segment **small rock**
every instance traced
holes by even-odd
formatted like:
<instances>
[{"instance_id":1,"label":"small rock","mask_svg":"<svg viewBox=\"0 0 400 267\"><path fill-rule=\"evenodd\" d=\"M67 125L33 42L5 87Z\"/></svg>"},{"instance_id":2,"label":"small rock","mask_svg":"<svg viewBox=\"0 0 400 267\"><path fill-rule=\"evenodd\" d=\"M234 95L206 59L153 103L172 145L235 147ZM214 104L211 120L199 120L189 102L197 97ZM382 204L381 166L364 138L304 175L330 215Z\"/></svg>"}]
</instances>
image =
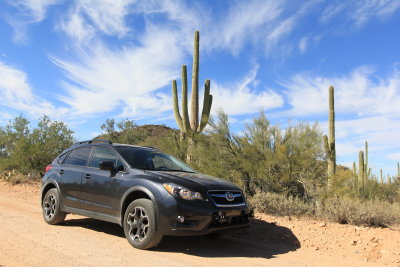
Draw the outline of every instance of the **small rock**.
<instances>
[{"instance_id":1,"label":"small rock","mask_svg":"<svg viewBox=\"0 0 400 267\"><path fill-rule=\"evenodd\" d=\"M326 222L323 222L318 225L321 227L325 227L326 226Z\"/></svg>"},{"instance_id":2,"label":"small rock","mask_svg":"<svg viewBox=\"0 0 400 267\"><path fill-rule=\"evenodd\" d=\"M314 249L315 251L319 250L319 247L315 247Z\"/></svg>"},{"instance_id":3,"label":"small rock","mask_svg":"<svg viewBox=\"0 0 400 267\"><path fill-rule=\"evenodd\" d=\"M357 232L358 231L362 230L362 228L357 226L354 228Z\"/></svg>"},{"instance_id":4,"label":"small rock","mask_svg":"<svg viewBox=\"0 0 400 267\"><path fill-rule=\"evenodd\" d=\"M350 245L356 245L357 244L357 240L354 240L350 242Z\"/></svg>"}]
</instances>

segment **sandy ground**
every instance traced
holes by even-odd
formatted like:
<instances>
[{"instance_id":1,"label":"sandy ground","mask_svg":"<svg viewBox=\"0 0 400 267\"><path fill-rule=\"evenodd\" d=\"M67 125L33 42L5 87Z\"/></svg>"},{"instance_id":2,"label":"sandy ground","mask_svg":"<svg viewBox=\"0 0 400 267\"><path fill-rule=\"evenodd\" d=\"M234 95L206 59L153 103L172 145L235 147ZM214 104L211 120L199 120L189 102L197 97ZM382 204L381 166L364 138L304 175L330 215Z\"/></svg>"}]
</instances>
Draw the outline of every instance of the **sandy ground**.
<instances>
[{"instance_id":1,"label":"sandy ground","mask_svg":"<svg viewBox=\"0 0 400 267\"><path fill-rule=\"evenodd\" d=\"M137 250L131 247L124 237L122 228L117 225L74 215L68 215L64 224L57 226L50 226L43 221L39 201L39 184L10 185L0 181L0 266L152 266L302 266L379 266L383 265L400 266L400 228L394 227L385 229L349 226L308 219L286 218L257 214L252 220L250 229L229 233L219 238L199 237L165 237L158 248L146 251Z\"/></svg>"}]
</instances>

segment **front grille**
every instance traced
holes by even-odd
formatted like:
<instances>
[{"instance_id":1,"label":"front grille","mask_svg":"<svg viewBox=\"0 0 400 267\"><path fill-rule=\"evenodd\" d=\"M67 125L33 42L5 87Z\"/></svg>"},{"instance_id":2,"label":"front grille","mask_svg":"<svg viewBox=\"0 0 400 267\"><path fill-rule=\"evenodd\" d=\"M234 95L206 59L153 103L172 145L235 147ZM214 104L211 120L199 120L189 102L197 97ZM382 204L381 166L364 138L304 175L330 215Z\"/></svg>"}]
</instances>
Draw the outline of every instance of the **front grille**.
<instances>
[{"instance_id":1,"label":"front grille","mask_svg":"<svg viewBox=\"0 0 400 267\"><path fill-rule=\"evenodd\" d=\"M208 191L208 194L216 206L220 207L224 207L241 206L245 205L244 197L240 191L218 190L220 191L213 190L212 191Z\"/></svg>"}]
</instances>

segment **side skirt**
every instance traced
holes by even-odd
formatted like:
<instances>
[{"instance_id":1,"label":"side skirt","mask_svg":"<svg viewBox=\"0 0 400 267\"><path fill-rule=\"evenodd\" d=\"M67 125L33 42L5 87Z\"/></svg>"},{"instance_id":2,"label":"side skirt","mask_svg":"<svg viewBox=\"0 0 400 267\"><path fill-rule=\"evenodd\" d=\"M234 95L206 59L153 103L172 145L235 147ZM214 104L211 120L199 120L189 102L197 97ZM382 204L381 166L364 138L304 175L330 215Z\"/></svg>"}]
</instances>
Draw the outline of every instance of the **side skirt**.
<instances>
[{"instance_id":1,"label":"side skirt","mask_svg":"<svg viewBox=\"0 0 400 267\"><path fill-rule=\"evenodd\" d=\"M75 208L67 207L69 206L62 205L62 206L61 210L67 213L69 213L79 215L96 219L109 222L119 224L117 225L121 225L121 221L120 218L108 215L101 213L93 212Z\"/></svg>"}]
</instances>

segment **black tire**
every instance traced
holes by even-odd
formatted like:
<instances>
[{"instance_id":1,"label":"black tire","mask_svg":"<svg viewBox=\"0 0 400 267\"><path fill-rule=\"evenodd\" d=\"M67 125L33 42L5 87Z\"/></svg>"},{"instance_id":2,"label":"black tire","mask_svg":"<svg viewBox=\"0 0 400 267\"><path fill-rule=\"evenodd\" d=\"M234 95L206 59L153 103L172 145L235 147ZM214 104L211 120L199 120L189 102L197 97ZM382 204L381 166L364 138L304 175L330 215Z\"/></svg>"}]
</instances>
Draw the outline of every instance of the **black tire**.
<instances>
[{"instance_id":1,"label":"black tire","mask_svg":"<svg viewBox=\"0 0 400 267\"><path fill-rule=\"evenodd\" d=\"M156 214L154 206L151 200L145 199L137 199L130 204L127 208L124 215L123 226L125 235L130 244L134 247L140 249L148 249L157 246L161 241L163 237L158 230L156 219Z\"/></svg>"},{"instance_id":2,"label":"black tire","mask_svg":"<svg viewBox=\"0 0 400 267\"><path fill-rule=\"evenodd\" d=\"M57 189L53 188L49 190L48 190L45 195L42 202L42 211L43 217L46 223L53 225L59 224L59 223L63 222L66 216L66 213L62 212L60 209L60 198Z\"/></svg>"}]
</instances>

